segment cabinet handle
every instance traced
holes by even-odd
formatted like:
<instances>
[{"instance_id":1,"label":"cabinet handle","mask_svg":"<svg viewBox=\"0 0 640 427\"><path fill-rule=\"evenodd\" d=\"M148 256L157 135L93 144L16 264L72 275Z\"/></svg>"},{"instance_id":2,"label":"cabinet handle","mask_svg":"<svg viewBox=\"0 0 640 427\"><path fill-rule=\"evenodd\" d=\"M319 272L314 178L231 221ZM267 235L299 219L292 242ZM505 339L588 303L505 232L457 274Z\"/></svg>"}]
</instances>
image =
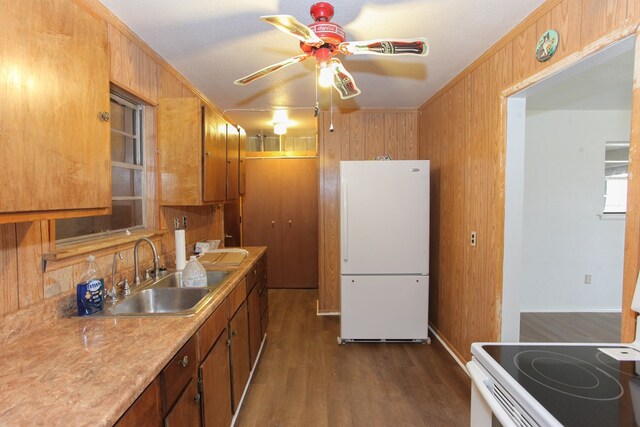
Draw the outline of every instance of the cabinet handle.
<instances>
[{"instance_id":1,"label":"cabinet handle","mask_svg":"<svg viewBox=\"0 0 640 427\"><path fill-rule=\"evenodd\" d=\"M275 220L272 220L271 223L272 226L275 226Z\"/></svg>"},{"instance_id":2,"label":"cabinet handle","mask_svg":"<svg viewBox=\"0 0 640 427\"><path fill-rule=\"evenodd\" d=\"M199 393L197 393L194 398L195 399L193 399L196 405L200 405L201 399L201 394Z\"/></svg>"},{"instance_id":3,"label":"cabinet handle","mask_svg":"<svg viewBox=\"0 0 640 427\"><path fill-rule=\"evenodd\" d=\"M178 361L178 364L185 368L188 366L189 362L188 356L184 356L183 359Z\"/></svg>"},{"instance_id":4,"label":"cabinet handle","mask_svg":"<svg viewBox=\"0 0 640 427\"><path fill-rule=\"evenodd\" d=\"M103 111L98 113L98 117L100 121L105 122L109 122L110 118L110 113L106 111Z\"/></svg>"},{"instance_id":5,"label":"cabinet handle","mask_svg":"<svg viewBox=\"0 0 640 427\"><path fill-rule=\"evenodd\" d=\"M233 337L237 336L237 332L238 331L234 330L231 332L231 336Z\"/></svg>"},{"instance_id":6,"label":"cabinet handle","mask_svg":"<svg viewBox=\"0 0 640 427\"><path fill-rule=\"evenodd\" d=\"M292 224L292 220L289 220L288 223L290 227Z\"/></svg>"},{"instance_id":7,"label":"cabinet handle","mask_svg":"<svg viewBox=\"0 0 640 427\"><path fill-rule=\"evenodd\" d=\"M208 157L210 156L210 152L205 152L205 156Z\"/></svg>"},{"instance_id":8,"label":"cabinet handle","mask_svg":"<svg viewBox=\"0 0 640 427\"><path fill-rule=\"evenodd\" d=\"M231 341L229 338L227 341L227 347L230 347L231 345Z\"/></svg>"}]
</instances>

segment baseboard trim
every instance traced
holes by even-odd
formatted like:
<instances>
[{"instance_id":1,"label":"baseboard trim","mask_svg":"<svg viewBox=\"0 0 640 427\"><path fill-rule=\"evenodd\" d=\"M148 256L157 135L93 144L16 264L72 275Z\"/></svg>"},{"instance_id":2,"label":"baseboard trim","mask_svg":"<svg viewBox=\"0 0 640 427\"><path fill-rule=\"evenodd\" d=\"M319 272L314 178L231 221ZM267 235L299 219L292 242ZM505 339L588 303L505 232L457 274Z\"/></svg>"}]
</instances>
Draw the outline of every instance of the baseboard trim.
<instances>
[{"instance_id":1,"label":"baseboard trim","mask_svg":"<svg viewBox=\"0 0 640 427\"><path fill-rule=\"evenodd\" d=\"M552 308L548 309L521 309L519 313L621 313L621 309L617 309L613 308L609 309L588 309L566 308Z\"/></svg>"},{"instance_id":2,"label":"baseboard trim","mask_svg":"<svg viewBox=\"0 0 640 427\"><path fill-rule=\"evenodd\" d=\"M431 325L429 325L428 328L431 332L447 351L451 356L463 370L468 376L469 374L465 364L461 361L457 354L452 350L444 338L441 337Z\"/></svg>"},{"instance_id":3,"label":"baseboard trim","mask_svg":"<svg viewBox=\"0 0 640 427\"><path fill-rule=\"evenodd\" d=\"M319 300L316 300L316 312L317 316L340 316L340 312L338 311L319 310Z\"/></svg>"}]
</instances>

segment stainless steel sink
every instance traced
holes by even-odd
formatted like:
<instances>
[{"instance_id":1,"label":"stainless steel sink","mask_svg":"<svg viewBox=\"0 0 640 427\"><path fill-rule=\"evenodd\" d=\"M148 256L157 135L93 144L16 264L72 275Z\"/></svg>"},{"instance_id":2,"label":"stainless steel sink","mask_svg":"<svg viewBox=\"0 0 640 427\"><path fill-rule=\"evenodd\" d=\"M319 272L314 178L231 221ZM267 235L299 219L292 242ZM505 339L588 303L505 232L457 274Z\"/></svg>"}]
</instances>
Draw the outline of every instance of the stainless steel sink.
<instances>
[{"instance_id":1,"label":"stainless steel sink","mask_svg":"<svg viewBox=\"0 0 640 427\"><path fill-rule=\"evenodd\" d=\"M149 280L139 285L130 296L122 297L113 305L105 304L105 309L93 315L97 317L106 316L181 316L191 316L203 308L216 294L215 290L224 283L229 274L229 271L207 271L207 286L195 288L182 286L182 277L180 272L173 272L157 280Z\"/></svg>"},{"instance_id":2,"label":"stainless steel sink","mask_svg":"<svg viewBox=\"0 0 640 427\"><path fill-rule=\"evenodd\" d=\"M155 288L182 288L182 276L180 272L175 272L163 277L156 281L148 283L144 283L140 286L146 288L152 287ZM207 288L212 289L217 287L222 284L229 274L229 271L207 271Z\"/></svg>"},{"instance_id":3,"label":"stainless steel sink","mask_svg":"<svg viewBox=\"0 0 640 427\"><path fill-rule=\"evenodd\" d=\"M120 302L107 309L113 315L130 315L153 314L173 314L182 312L187 313L195 308L212 290L205 288L149 288L133 294Z\"/></svg>"}]
</instances>

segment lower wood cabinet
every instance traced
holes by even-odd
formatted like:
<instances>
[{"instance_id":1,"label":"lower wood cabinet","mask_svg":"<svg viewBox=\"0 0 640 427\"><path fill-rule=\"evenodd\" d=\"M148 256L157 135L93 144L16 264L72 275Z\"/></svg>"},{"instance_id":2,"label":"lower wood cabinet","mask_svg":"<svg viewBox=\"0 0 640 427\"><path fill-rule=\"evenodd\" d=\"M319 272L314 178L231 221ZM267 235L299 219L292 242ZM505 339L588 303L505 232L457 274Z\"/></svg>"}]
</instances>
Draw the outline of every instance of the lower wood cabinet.
<instances>
[{"instance_id":1,"label":"lower wood cabinet","mask_svg":"<svg viewBox=\"0 0 640 427\"><path fill-rule=\"evenodd\" d=\"M266 330L265 320L269 318L266 306L266 260L263 256L203 324L200 328L178 352L117 423L118 427L138 426L151 427L157 426L174 427L204 426L209 427L229 427L237 410L251 373L255 368L257 355Z\"/></svg>"},{"instance_id":2,"label":"lower wood cabinet","mask_svg":"<svg viewBox=\"0 0 640 427\"><path fill-rule=\"evenodd\" d=\"M201 396L198 389L198 379L193 377L188 385L165 418L165 427L197 427L201 426Z\"/></svg>"},{"instance_id":3,"label":"lower wood cabinet","mask_svg":"<svg viewBox=\"0 0 640 427\"><path fill-rule=\"evenodd\" d=\"M230 390L231 378L229 362L229 347L228 330L225 328L200 366L200 376L203 404L203 425L207 427L228 427L232 421L231 402L231 395Z\"/></svg>"},{"instance_id":4,"label":"lower wood cabinet","mask_svg":"<svg viewBox=\"0 0 640 427\"><path fill-rule=\"evenodd\" d=\"M235 414L238 407L250 373L249 350L249 339L248 320L247 305L244 301L238 310L231 319L229 323L230 337L231 344L230 351L232 394L232 409Z\"/></svg>"}]
</instances>

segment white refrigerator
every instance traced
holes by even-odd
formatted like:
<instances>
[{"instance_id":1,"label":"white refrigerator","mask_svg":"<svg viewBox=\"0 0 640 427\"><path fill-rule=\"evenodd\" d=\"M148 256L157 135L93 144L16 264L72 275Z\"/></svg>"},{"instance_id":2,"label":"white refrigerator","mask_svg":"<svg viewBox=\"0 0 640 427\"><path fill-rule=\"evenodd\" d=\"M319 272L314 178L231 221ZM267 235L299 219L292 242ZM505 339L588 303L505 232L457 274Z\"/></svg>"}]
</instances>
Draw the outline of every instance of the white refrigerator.
<instances>
[{"instance_id":1,"label":"white refrigerator","mask_svg":"<svg viewBox=\"0 0 640 427\"><path fill-rule=\"evenodd\" d=\"M340 237L341 283L341 328L338 342L353 341L430 341L428 335L429 222L429 161L340 161Z\"/></svg>"}]
</instances>

